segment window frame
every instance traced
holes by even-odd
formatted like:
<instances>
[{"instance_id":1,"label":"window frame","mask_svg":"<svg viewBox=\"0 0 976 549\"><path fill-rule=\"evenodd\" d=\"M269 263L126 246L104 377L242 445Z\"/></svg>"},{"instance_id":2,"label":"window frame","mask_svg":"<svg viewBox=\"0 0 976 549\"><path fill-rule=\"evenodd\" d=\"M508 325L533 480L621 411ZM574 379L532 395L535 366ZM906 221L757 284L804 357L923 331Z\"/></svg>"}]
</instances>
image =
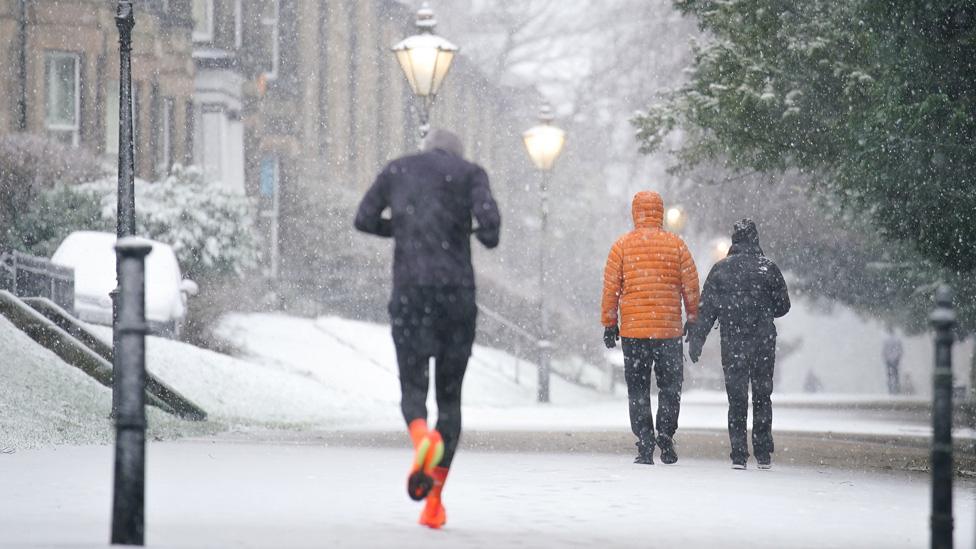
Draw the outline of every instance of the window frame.
<instances>
[{"instance_id":1,"label":"window frame","mask_svg":"<svg viewBox=\"0 0 976 549\"><path fill-rule=\"evenodd\" d=\"M234 0L234 43L236 49L242 49L244 41L243 39L244 29L243 6L243 0Z\"/></svg>"},{"instance_id":2,"label":"window frame","mask_svg":"<svg viewBox=\"0 0 976 549\"><path fill-rule=\"evenodd\" d=\"M103 149L106 155L117 155L119 151L119 127L121 115L119 98L120 82L114 79L106 79L103 85L103 94L105 98L105 104L103 110L103 123L105 127Z\"/></svg>"},{"instance_id":3,"label":"window frame","mask_svg":"<svg viewBox=\"0 0 976 549\"><path fill-rule=\"evenodd\" d=\"M45 131L58 134L71 132L71 145L77 147L80 143L81 115L81 53L59 50L47 50L44 54L44 104L45 108L44 115ZM71 59L74 64L74 70L73 81L74 85L73 96L74 101L73 110L73 124L64 124L52 122L50 118L52 83L50 69L52 62L60 59Z\"/></svg>"},{"instance_id":4,"label":"window frame","mask_svg":"<svg viewBox=\"0 0 976 549\"><path fill-rule=\"evenodd\" d=\"M172 97L162 97L160 103L159 121L160 133L157 144L158 150L157 175L162 176L169 175L173 163L176 100Z\"/></svg>"},{"instance_id":5,"label":"window frame","mask_svg":"<svg viewBox=\"0 0 976 549\"><path fill-rule=\"evenodd\" d=\"M192 38L193 42L212 42L214 38L215 21L214 20L214 0L192 0L191 11L191 15L193 15L193 23ZM205 19L204 29L198 31L198 23L195 17L196 5L198 1L204 3Z\"/></svg>"},{"instance_id":6,"label":"window frame","mask_svg":"<svg viewBox=\"0 0 976 549\"><path fill-rule=\"evenodd\" d=\"M270 27L271 45L271 65L270 70L263 73L264 78L268 81L274 81L279 77L280 63L280 0L272 0L273 12L273 17L265 17L261 19L261 26Z\"/></svg>"}]
</instances>

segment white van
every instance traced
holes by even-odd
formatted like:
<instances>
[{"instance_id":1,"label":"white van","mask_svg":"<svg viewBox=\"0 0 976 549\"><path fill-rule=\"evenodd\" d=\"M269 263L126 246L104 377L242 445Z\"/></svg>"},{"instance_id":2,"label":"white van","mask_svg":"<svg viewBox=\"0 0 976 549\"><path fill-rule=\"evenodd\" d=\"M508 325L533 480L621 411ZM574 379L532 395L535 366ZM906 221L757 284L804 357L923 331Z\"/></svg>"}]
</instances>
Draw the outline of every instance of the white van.
<instances>
[{"instance_id":1,"label":"white van","mask_svg":"<svg viewBox=\"0 0 976 549\"><path fill-rule=\"evenodd\" d=\"M109 293L117 287L115 243L117 235L110 233L86 231L79 231L71 234L62 242L52 257L52 263L73 268L75 273L75 312L81 320L97 324L112 325L112 301ZM174 251L169 245L151 240L152 250L146 260L146 315L151 333L168 337L178 337L187 313L187 299L198 292L197 284L188 279L184 280Z\"/></svg>"}]
</instances>

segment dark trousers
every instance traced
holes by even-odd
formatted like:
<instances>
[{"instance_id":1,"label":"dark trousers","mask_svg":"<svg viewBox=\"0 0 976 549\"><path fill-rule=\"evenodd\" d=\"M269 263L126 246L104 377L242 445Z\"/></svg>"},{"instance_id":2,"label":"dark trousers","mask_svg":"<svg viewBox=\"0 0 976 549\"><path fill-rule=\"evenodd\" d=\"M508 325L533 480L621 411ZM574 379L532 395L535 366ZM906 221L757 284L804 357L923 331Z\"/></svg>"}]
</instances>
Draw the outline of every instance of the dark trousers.
<instances>
[{"instance_id":1,"label":"dark trousers","mask_svg":"<svg viewBox=\"0 0 976 549\"><path fill-rule=\"evenodd\" d=\"M681 338L667 339L646 339L622 338L625 376L628 390L630 419L632 430L638 440L637 445L641 452L653 450L655 442L655 425L650 403L651 373L654 372L659 391L656 429L659 436L673 438L677 428L683 377L683 351Z\"/></svg>"},{"instance_id":2,"label":"dark trousers","mask_svg":"<svg viewBox=\"0 0 976 549\"><path fill-rule=\"evenodd\" d=\"M396 349L401 389L401 409L407 425L415 419L426 419L428 414L426 404L429 386L430 358L434 359L436 396L438 415L436 428L444 439L445 451L441 466L450 467L459 442L461 429L461 393L463 380L474 339L477 313L474 289L449 287L405 287L394 289L389 308L394 342Z\"/></svg>"},{"instance_id":3,"label":"dark trousers","mask_svg":"<svg viewBox=\"0 0 976 549\"><path fill-rule=\"evenodd\" d=\"M889 394L897 394L901 393L899 371L899 361L886 361L887 382Z\"/></svg>"},{"instance_id":4,"label":"dark trousers","mask_svg":"<svg viewBox=\"0 0 976 549\"><path fill-rule=\"evenodd\" d=\"M734 461L745 461L749 455L747 443L747 424L750 383L752 390L753 422L752 439L754 453L759 461L767 460L774 449L771 427L772 421L771 395L773 387L773 377L775 358L776 333L744 334L722 338L722 362L729 405L728 416L728 425L731 448L730 458Z\"/></svg>"}]
</instances>

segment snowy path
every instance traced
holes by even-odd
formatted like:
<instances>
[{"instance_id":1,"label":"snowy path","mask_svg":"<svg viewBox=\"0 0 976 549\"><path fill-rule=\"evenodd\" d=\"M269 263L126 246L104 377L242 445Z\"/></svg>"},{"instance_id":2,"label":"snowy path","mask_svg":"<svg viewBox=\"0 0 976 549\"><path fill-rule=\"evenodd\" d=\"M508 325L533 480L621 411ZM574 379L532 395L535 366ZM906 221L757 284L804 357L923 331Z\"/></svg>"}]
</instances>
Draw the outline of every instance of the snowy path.
<instances>
[{"instance_id":1,"label":"snowy path","mask_svg":"<svg viewBox=\"0 0 976 549\"><path fill-rule=\"evenodd\" d=\"M150 547L720 547L913 548L926 546L929 487L925 476L906 474L873 474L781 466L772 472L732 471L722 462L683 459L677 466L635 466L625 456L464 452L459 457L444 497L450 517L446 531L430 532L413 524L420 509L403 494L402 482L409 455L405 450L272 444L184 441L151 444L148 463L147 540ZM109 530L111 446L35 450L0 456L0 546L105 547ZM974 482L957 480L955 506L957 547L971 547L974 533Z\"/></svg>"}]
</instances>

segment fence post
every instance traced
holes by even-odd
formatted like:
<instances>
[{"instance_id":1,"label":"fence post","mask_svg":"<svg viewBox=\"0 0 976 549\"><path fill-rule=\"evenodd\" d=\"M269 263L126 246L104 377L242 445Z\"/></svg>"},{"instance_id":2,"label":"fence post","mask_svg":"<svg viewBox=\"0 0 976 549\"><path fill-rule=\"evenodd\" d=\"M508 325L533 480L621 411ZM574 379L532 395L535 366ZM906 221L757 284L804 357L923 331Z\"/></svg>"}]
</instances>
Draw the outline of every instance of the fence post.
<instances>
[{"instance_id":1,"label":"fence post","mask_svg":"<svg viewBox=\"0 0 976 549\"><path fill-rule=\"evenodd\" d=\"M145 257L151 252L151 245L144 240L133 237L119 239L116 249L120 266L118 320L119 345L115 348L116 367L115 372L118 410L115 417L116 435L112 529L112 544L144 545L145 446L145 389L146 381L145 358L145 336L147 329L145 318Z\"/></svg>"},{"instance_id":2,"label":"fence post","mask_svg":"<svg viewBox=\"0 0 976 549\"><path fill-rule=\"evenodd\" d=\"M952 487L953 476L952 453L952 384L951 351L954 340L953 331L956 325L956 317L952 302L952 290L946 285L942 285L937 289L935 297L936 307L930 315L930 323L935 331L935 360L933 380L933 406L932 410L933 436L931 459L932 482L931 521L931 549L951 549L953 544Z\"/></svg>"}]
</instances>

